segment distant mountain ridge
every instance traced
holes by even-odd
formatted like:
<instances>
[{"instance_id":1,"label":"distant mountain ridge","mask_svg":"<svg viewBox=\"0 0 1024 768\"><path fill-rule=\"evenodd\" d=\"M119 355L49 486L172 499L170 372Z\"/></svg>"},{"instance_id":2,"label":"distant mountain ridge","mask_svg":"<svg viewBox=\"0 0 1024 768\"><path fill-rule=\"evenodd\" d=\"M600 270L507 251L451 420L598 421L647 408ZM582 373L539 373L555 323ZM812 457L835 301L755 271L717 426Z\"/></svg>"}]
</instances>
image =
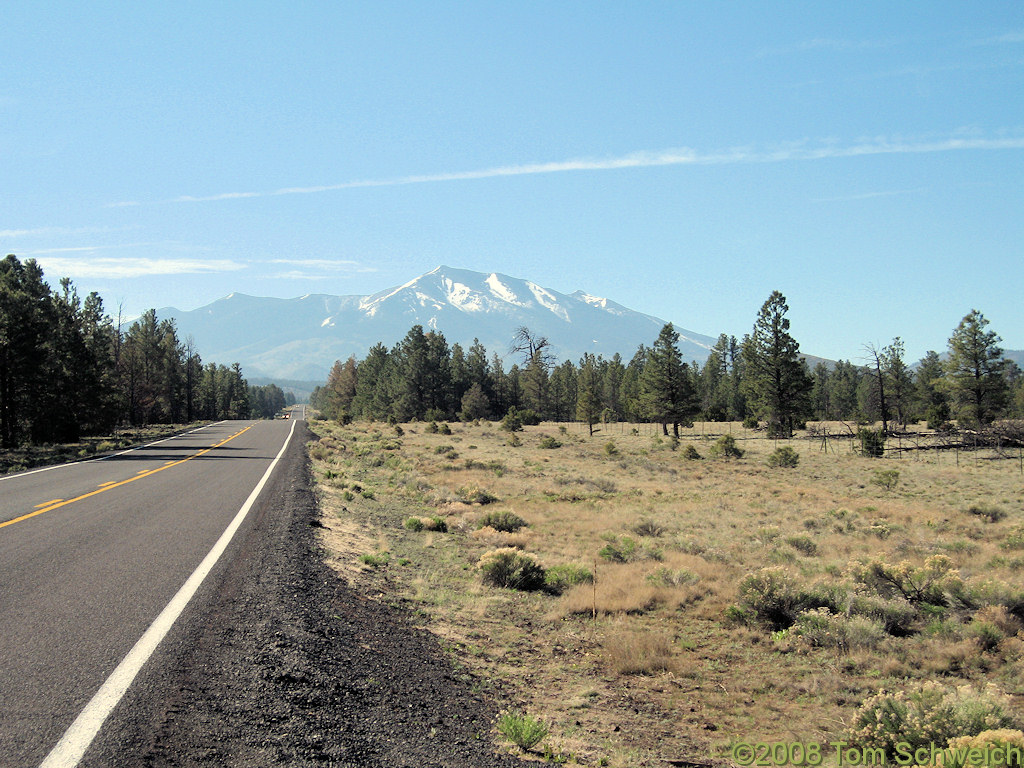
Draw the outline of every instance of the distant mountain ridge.
<instances>
[{"instance_id":1,"label":"distant mountain ridge","mask_svg":"<svg viewBox=\"0 0 1024 768\"><path fill-rule=\"evenodd\" d=\"M565 295L527 280L502 275L441 266L406 283L369 296L312 294L292 299L257 297L234 293L199 309L184 311L170 307L158 310L158 317L175 319L181 339L192 335L204 359L240 363L247 375L279 379L323 381L336 359L362 358L377 341L391 348L415 324L442 332L449 344L459 343L466 349L477 337L490 353L506 357L516 328L524 326L550 340L557 359L577 361L586 352L610 356L618 351L627 361L640 344L651 345L667 321L629 309L611 300L578 291ZM681 352L687 360L703 361L717 339L678 328Z\"/></svg>"}]
</instances>

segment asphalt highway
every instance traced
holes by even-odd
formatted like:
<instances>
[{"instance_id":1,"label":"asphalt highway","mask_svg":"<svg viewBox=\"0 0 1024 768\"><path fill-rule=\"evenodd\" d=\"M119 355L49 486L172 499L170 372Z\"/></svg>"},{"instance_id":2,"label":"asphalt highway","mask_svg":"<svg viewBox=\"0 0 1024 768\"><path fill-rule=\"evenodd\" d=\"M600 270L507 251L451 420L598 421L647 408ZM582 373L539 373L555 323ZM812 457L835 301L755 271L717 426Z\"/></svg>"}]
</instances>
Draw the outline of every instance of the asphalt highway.
<instances>
[{"instance_id":1,"label":"asphalt highway","mask_svg":"<svg viewBox=\"0 0 1024 768\"><path fill-rule=\"evenodd\" d=\"M41 765L111 675L213 549L260 484L292 433L293 420L223 422L106 458L0 478L0 767ZM258 511L261 496L250 502ZM238 530L244 533L248 516Z\"/></svg>"}]
</instances>

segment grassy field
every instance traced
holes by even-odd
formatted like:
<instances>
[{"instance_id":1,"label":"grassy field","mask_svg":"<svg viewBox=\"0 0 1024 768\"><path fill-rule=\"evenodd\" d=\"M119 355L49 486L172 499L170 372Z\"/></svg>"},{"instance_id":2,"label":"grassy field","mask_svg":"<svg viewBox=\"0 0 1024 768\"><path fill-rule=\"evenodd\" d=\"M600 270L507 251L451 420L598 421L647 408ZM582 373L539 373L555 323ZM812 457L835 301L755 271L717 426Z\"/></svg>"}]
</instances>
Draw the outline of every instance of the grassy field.
<instances>
[{"instance_id":1,"label":"grassy field","mask_svg":"<svg viewBox=\"0 0 1024 768\"><path fill-rule=\"evenodd\" d=\"M319 439L309 445L322 502L325 541L335 567L369 596L406 605L435 633L461 666L515 712L539 717L551 730L535 752L539 759L593 765L627 766L727 762L737 742L836 742L852 734L861 702L879 690L911 690L930 680L947 686L992 684L1011 697L1018 712L1024 691L1024 643L1019 616L1024 614L1024 478L1017 453L917 451L896 459L873 459L853 453L849 441L799 439L777 444L735 424L699 424L674 442L649 425L613 425L589 438L581 425L542 424L511 436L489 423L440 425L312 424ZM547 586L527 591L485 584L480 558L507 561L525 554L546 570ZM799 455L796 467L770 467L767 458L783 444ZM733 437L743 457L713 456L722 433Z\"/></svg>"}]
</instances>

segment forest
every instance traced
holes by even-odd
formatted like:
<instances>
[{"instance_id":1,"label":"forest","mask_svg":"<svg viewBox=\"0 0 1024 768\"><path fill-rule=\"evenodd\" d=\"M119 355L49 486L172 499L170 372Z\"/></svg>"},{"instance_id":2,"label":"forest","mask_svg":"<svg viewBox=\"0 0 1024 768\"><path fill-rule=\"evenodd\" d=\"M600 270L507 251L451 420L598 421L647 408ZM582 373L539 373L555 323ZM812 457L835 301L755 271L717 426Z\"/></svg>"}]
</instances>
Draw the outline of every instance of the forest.
<instances>
[{"instance_id":1,"label":"forest","mask_svg":"<svg viewBox=\"0 0 1024 768\"><path fill-rule=\"evenodd\" d=\"M11 254L0 262L0 448L12 448L20 445L73 442L86 435L106 434L123 425L138 426L234 418L269 418L286 405L287 395L274 384L255 388L247 383L238 364L229 366L202 361L193 338L179 339L174 321L158 320L154 309L148 310L125 330L106 313L99 295L92 291L83 300L70 280L62 278L56 291L45 282L43 271L33 258L22 262Z\"/></svg>"},{"instance_id":2,"label":"forest","mask_svg":"<svg viewBox=\"0 0 1024 768\"><path fill-rule=\"evenodd\" d=\"M627 362L619 353L609 358L587 354L577 362L554 360L551 340L519 327L509 345L515 361L506 371L502 356L489 352L477 341L466 350L456 343L449 346L443 334L415 325L391 350L378 342L360 362L354 357L335 363L325 384L314 391L311 403L328 418L382 420L501 419L511 412L521 421L581 421L588 424L619 421L661 423L664 433L696 421L741 421L765 427L770 435L787 436L808 420L882 423L883 432L923 420L933 429L989 424L998 419L1024 417L1024 378L1018 365L1003 356L1000 339L977 309L964 316L949 337L945 356L931 350L915 366L907 361L900 337L881 348L866 343L858 361L818 362L811 368L790 331L786 298L775 290L761 308L750 333L740 339L722 334L703 364L684 362L678 347L679 334L668 323L649 346L641 345Z\"/></svg>"}]
</instances>

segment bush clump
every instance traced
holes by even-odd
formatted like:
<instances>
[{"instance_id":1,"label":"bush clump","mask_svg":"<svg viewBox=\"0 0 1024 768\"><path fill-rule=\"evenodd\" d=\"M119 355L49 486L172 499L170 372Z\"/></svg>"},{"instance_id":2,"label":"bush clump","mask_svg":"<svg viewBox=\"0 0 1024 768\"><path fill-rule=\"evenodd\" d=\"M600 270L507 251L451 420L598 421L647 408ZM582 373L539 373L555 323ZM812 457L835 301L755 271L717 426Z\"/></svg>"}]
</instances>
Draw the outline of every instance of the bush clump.
<instances>
[{"instance_id":1,"label":"bush clump","mask_svg":"<svg viewBox=\"0 0 1024 768\"><path fill-rule=\"evenodd\" d=\"M874 430L862 428L858 430L857 437L862 455L877 458L884 457L886 437L882 430Z\"/></svg>"},{"instance_id":2,"label":"bush clump","mask_svg":"<svg viewBox=\"0 0 1024 768\"><path fill-rule=\"evenodd\" d=\"M555 438L550 436L544 436L539 443L539 448L544 449L556 449L562 447L563 444Z\"/></svg>"},{"instance_id":3,"label":"bush clump","mask_svg":"<svg viewBox=\"0 0 1024 768\"><path fill-rule=\"evenodd\" d=\"M887 490L892 490L898 484L900 473L898 470L881 470L874 472L872 480L873 483Z\"/></svg>"},{"instance_id":4,"label":"bush clump","mask_svg":"<svg viewBox=\"0 0 1024 768\"><path fill-rule=\"evenodd\" d=\"M886 636L885 628L879 621L863 616L850 616L834 613L827 608L818 608L801 613L789 631L791 635L814 647L833 648L845 653L857 648L875 648Z\"/></svg>"},{"instance_id":5,"label":"bush clump","mask_svg":"<svg viewBox=\"0 0 1024 768\"><path fill-rule=\"evenodd\" d=\"M778 448L769 455L766 461L769 467L794 468L799 464L799 455L794 449L789 446L783 446Z\"/></svg>"},{"instance_id":6,"label":"bush clump","mask_svg":"<svg viewBox=\"0 0 1024 768\"><path fill-rule=\"evenodd\" d=\"M851 570L853 578L886 598L899 597L915 606L921 605L946 606L962 601L965 595L965 585L958 570L952 568L952 561L946 555L933 555L925 560L924 565L914 565L908 561L892 564L879 559L854 564Z\"/></svg>"},{"instance_id":7,"label":"bush clump","mask_svg":"<svg viewBox=\"0 0 1024 768\"><path fill-rule=\"evenodd\" d=\"M478 567L481 571L484 583L493 586L524 591L533 591L543 589L545 585L545 571L541 565L537 563L533 556L511 547L504 547L487 552L479 560Z\"/></svg>"},{"instance_id":8,"label":"bush clump","mask_svg":"<svg viewBox=\"0 0 1024 768\"><path fill-rule=\"evenodd\" d=\"M689 460L700 460L703 458L696 448L692 445L688 445L684 450L682 455L684 459Z\"/></svg>"},{"instance_id":9,"label":"bush clump","mask_svg":"<svg viewBox=\"0 0 1024 768\"><path fill-rule=\"evenodd\" d=\"M811 537L807 535L800 534L791 536L785 538L786 543L801 553L808 556L816 555L818 551L817 545Z\"/></svg>"},{"instance_id":10,"label":"bush clump","mask_svg":"<svg viewBox=\"0 0 1024 768\"><path fill-rule=\"evenodd\" d=\"M735 439L732 435L723 435L714 442L709 450L709 454L715 458L740 458L744 455L744 451L737 447Z\"/></svg>"},{"instance_id":11,"label":"bush clump","mask_svg":"<svg viewBox=\"0 0 1024 768\"><path fill-rule=\"evenodd\" d=\"M602 558L611 562L623 563L628 562L636 557L638 546L637 541L627 535L610 540L598 553Z\"/></svg>"},{"instance_id":12,"label":"bush clump","mask_svg":"<svg viewBox=\"0 0 1024 768\"><path fill-rule=\"evenodd\" d=\"M787 629L794 624L801 613L817 608L826 608L837 613L844 611L847 594L840 588L831 589L824 587L809 589L799 586L792 575L782 566L772 566L746 575L739 584L739 605L728 612L731 617L752 620L765 625L773 631Z\"/></svg>"},{"instance_id":13,"label":"bush clump","mask_svg":"<svg viewBox=\"0 0 1024 768\"><path fill-rule=\"evenodd\" d=\"M1008 697L992 684L979 689L968 685L951 688L930 680L917 687L890 692L883 690L865 700L857 712L850 734L851 741L860 746L883 749L889 757L897 756L897 744L909 745L911 751L934 744L945 744L958 737L971 737L995 729L1020 728L1020 722ZM901 747L901 755L907 747Z\"/></svg>"},{"instance_id":14,"label":"bush clump","mask_svg":"<svg viewBox=\"0 0 1024 768\"><path fill-rule=\"evenodd\" d=\"M478 529L488 527L498 531L513 533L528 525L527 521L513 512L505 510L501 511L495 511L484 514L479 520L477 525Z\"/></svg>"},{"instance_id":15,"label":"bush clump","mask_svg":"<svg viewBox=\"0 0 1024 768\"><path fill-rule=\"evenodd\" d=\"M507 713L499 720L498 729L508 740L525 751L529 752L549 734L549 727L541 721L528 715L515 713Z\"/></svg>"},{"instance_id":16,"label":"bush clump","mask_svg":"<svg viewBox=\"0 0 1024 768\"><path fill-rule=\"evenodd\" d=\"M476 486L470 486L468 487L460 487L456 492L456 496L462 503L486 505L500 501L497 497L485 490Z\"/></svg>"},{"instance_id":17,"label":"bush clump","mask_svg":"<svg viewBox=\"0 0 1024 768\"><path fill-rule=\"evenodd\" d=\"M447 521L443 518L438 516L424 517L417 517L413 516L406 519L403 526L408 530L415 532L425 531L432 531L442 533L446 533L448 530Z\"/></svg>"},{"instance_id":18,"label":"bush clump","mask_svg":"<svg viewBox=\"0 0 1024 768\"><path fill-rule=\"evenodd\" d=\"M559 594L578 584L593 583L594 577L590 570L583 566L571 563L569 564L557 565L547 569L545 573L545 588L555 594Z\"/></svg>"},{"instance_id":19,"label":"bush clump","mask_svg":"<svg viewBox=\"0 0 1024 768\"><path fill-rule=\"evenodd\" d=\"M986 504L976 504L968 507L966 511L967 513L981 518L987 522L994 523L1004 519L1007 515L1006 511L1002 508Z\"/></svg>"}]
</instances>

